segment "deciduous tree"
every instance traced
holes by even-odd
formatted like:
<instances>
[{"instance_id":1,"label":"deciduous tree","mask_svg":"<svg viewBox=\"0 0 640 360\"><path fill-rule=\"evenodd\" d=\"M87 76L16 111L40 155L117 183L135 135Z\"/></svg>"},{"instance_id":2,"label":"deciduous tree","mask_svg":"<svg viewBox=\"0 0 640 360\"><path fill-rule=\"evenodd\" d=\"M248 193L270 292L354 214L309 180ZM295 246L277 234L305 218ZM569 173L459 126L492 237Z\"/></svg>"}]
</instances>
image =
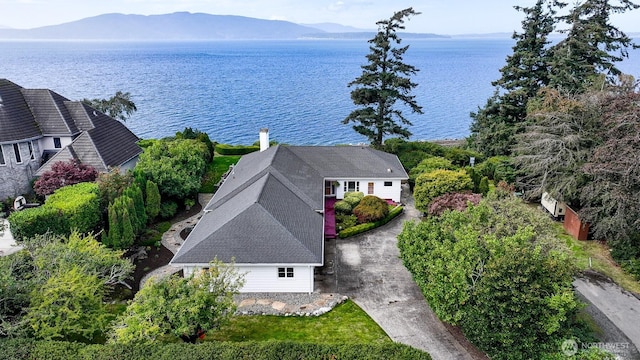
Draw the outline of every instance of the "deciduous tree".
<instances>
[{"instance_id":1,"label":"deciduous tree","mask_svg":"<svg viewBox=\"0 0 640 360\"><path fill-rule=\"evenodd\" d=\"M233 296L243 284L243 278L232 265L226 265L214 260L210 265L208 269L204 269L185 278L174 276L158 279L150 279L138 293L123 315L118 320L111 334L111 341L119 343L147 343L156 341L159 336L170 334L188 341L195 341L199 333L218 328L235 310Z\"/></svg>"},{"instance_id":2,"label":"deciduous tree","mask_svg":"<svg viewBox=\"0 0 640 360\"><path fill-rule=\"evenodd\" d=\"M95 180L98 175L97 171L92 166L83 164L74 159L66 162L60 161L51 165L51 170L44 172L34 183L34 190L38 195L43 196L51 194L56 190L64 186L76 184L82 182L91 182Z\"/></svg>"},{"instance_id":3,"label":"deciduous tree","mask_svg":"<svg viewBox=\"0 0 640 360\"><path fill-rule=\"evenodd\" d=\"M366 136L374 147L378 148L382 147L384 135L398 135L407 139L411 134L406 126L412 125L396 105L398 101L416 113L422 114L422 107L417 104L415 96L410 93L418 85L409 78L418 72L417 68L403 62L403 56L410 46L395 47L400 45L401 40L397 33L398 30L404 30L404 20L419 13L410 8L396 12L390 19L377 21L378 31L375 37L370 40L370 52L367 56L368 64L362 66L363 71L361 75L347 85L356 87L351 93L351 97L355 105L361 107L352 112L343 120L343 124L355 123L353 129L360 134Z\"/></svg>"}]
</instances>

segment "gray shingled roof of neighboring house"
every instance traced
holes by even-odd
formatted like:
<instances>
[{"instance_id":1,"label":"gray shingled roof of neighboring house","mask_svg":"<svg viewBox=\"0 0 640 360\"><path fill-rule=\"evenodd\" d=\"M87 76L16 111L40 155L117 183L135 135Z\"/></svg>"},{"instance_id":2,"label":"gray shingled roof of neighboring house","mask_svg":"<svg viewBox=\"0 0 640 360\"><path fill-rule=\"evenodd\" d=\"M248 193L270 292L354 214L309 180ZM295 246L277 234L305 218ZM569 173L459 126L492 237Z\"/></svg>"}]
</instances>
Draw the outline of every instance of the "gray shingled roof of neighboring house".
<instances>
[{"instance_id":1,"label":"gray shingled roof of neighboring house","mask_svg":"<svg viewBox=\"0 0 640 360\"><path fill-rule=\"evenodd\" d=\"M21 87L5 79L0 79L0 144L5 143L12 143L18 140L28 140L40 137L41 132L31 111L21 91Z\"/></svg>"},{"instance_id":2,"label":"gray shingled roof of neighboring house","mask_svg":"<svg viewBox=\"0 0 640 360\"><path fill-rule=\"evenodd\" d=\"M47 136L72 136L78 134L80 131L74 122L65 105L68 99L48 89L22 89L22 92L34 115L41 131L42 135Z\"/></svg>"},{"instance_id":3,"label":"gray shingled roof of neighboring house","mask_svg":"<svg viewBox=\"0 0 640 360\"><path fill-rule=\"evenodd\" d=\"M6 79L0 79L0 144L4 142L11 143L39 138L43 136L76 136L69 148L54 155L35 174L40 175L49 169L54 162L67 161L74 158L101 171L106 171L111 167L115 167L123 164L139 155L143 151L137 144L139 138L120 122L78 101L72 101L48 89L25 89Z\"/></svg>"},{"instance_id":4,"label":"gray shingled roof of neighboring house","mask_svg":"<svg viewBox=\"0 0 640 360\"><path fill-rule=\"evenodd\" d=\"M324 221L321 213L324 203L324 178L408 179L407 175L396 156L365 147L301 146L274 146L262 152L251 153L242 157L206 207L204 214L170 263L177 264L205 264L216 258L226 263L234 257L237 264L321 264L323 260L322 248L323 242Z\"/></svg>"},{"instance_id":5,"label":"gray shingled roof of neighboring house","mask_svg":"<svg viewBox=\"0 0 640 360\"><path fill-rule=\"evenodd\" d=\"M112 167L119 166L140 154L142 150L136 143L139 139L125 126L118 121L80 102L65 101L64 105L82 132L68 147L73 151L65 153L61 152L52 156L36 173L38 176L49 170L53 163L60 161L69 161L69 154L84 164L93 166L97 171L102 172L108 171Z\"/></svg>"}]
</instances>

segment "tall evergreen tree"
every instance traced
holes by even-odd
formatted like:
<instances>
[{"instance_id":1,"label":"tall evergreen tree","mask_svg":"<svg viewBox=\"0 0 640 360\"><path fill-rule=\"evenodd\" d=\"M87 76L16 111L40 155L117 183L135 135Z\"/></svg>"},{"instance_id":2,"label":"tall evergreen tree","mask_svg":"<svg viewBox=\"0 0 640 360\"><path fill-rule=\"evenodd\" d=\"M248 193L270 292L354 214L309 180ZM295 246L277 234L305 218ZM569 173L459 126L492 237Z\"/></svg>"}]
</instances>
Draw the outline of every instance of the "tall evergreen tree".
<instances>
[{"instance_id":1,"label":"tall evergreen tree","mask_svg":"<svg viewBox=\"0 0 640 360\"><path fill-rule=\"evenodd\" d=\"M114 248L118 248L118 244L121 242L122 230L122 225L119 216L117 212L117 204L113 203L109 204L108 211L108 217L109 227L108 232L104 238L103 236L103 242L107 247Z\"/></svg>"},{"instance_id":2,"label":"tall evergreen tree","mask_svg":"<svg viewBox=\"0 0 640 360\"><path fill-rule=\"evenodd\" d=\"M599 74L606 74L606 79L610 82L614 81L621 72L614 64L628 57L628 49L638 47L628 36L610 23L610 15L619 14L636 9L640 6L629 0L586 0L576 5L569 14L559 18L570 26L565 32L567 37L552 48L552 61L553 71L550 77L551 86L570 92L582 92L594 86L601 88L605 85L594 83L600 79Z\"/></svg>"},{"instance_id":3,"label":"tall evergreen tree","mask_svg":"<svg viewBox=\"0 0 640 360\"><path fill-rule=\"evenodd\" d=\"M548 36L555 28L557 9L566 5L555 0L538 0L533 7L513 7L525 14L525 18L522 22L523 33L514 32L512 38L517 41L513 48L513 53L507 57L505 66L500 69L501 78L491 84L496 87L496 91L483 108L470 115L474 120L471 126L471 141L476 149L489 156L504 155L510 154L515 143L514 135L523 129L526 116L526 106L529 100L535 96L539 89L549 84L549 71Z\"/></svg>"},{"instance_id":4,"label":"tall evergreen tree","mask_svg":"<svg viewBox=\"0 0 640 360\"><path fill-rule=\"evenodd\" d=\"M354 105L361 107L352 112L343 120L343 124L355 123L352 128L360 134L366 136L374 147L380 148L385 135L398 135L403 138L407 138L412 134L407 128L411 123L395 105L398 100L408 107L415 113L423 114L422 107L417 104L414 95L410 95L411 90L418 85L411 81L410 75L414 75L419 71L416 67L403 63L403 56L410 46L394 47L402 42L396 31L404 29L405 19L411 16L421 14L410 8L396 12L390 19L377 21L378 31L375 37L368 41L370 45L370 53L366 56L369 64L361 66L363 70L361 75L347 85L351 87L358 86L350 92Z\"/></svg>"},{"instance_id":5,"label":"tall evergreen tree","mask_svg":"<svg viewBox=\"0 0 640 360\"><path fill-rule=\"evenodd\" d=\"M148 221L151 222L159 214L160 210L161 198L157 184L156 184L150 180L147 180L146 185L146 212L148 216Z\"/></svg>"},{"instance_id":6,"label":"tall evergreen tree","mask_svg":"<svg viewBox=\"0 0 640 360\"><path fill-rule=\"evenodd\" d=\"M132 218L132 221L136 221L134 228L136 229L136 233L139 235L146 226L147 220L147 216L144 204L144 201L141 189L135 181L129 188L127 188L123 194L124 195L132 199L133 201L135 212L135 219Z\"/></svg>"}]
</instances>

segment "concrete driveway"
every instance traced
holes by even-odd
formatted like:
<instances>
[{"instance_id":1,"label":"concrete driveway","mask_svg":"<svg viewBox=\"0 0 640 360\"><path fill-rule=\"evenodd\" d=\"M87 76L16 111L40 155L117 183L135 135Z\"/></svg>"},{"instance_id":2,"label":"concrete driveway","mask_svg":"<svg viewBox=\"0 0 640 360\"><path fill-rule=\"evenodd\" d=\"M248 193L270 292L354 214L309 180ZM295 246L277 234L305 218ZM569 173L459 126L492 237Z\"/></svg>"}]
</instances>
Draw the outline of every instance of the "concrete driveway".
<instances>
[{"instance_id":1,"label":"concrete driveway","mask_svg":"<svg viewBox=\"0 0 640 360\"><path fill-rule=\"evenodd\" d=\"M414 209L412 196L404 200L406 205L404 214L383 227L368 233L350 238L326 241L325 265L316 284L316 291L347 295L374 319L393 340L427 351L435 360L464 359L474 359L470 353L458 342L437 318L426 302L420 290L400 260L396 237L401 232L404 221L419 217L419 212Z\"/></svg>"}]
</instances>

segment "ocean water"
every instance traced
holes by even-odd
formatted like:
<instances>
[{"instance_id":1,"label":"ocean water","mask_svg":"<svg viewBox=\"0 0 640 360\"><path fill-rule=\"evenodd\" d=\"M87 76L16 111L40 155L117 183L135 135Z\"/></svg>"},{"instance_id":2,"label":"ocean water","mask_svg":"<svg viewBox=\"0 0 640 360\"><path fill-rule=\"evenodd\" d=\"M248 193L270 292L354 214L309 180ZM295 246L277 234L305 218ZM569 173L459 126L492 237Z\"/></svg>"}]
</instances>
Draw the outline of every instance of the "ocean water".
<instances>
[{"instance_id":1,"label":"ocean water","mask_svg":"<svg viewBox=\"0 0 640 360\"><path fill-rule=\"evenodd\" d=\"M169 136L187 127L207 132L214 141L242 144L257 142L260 128L270 128L271 139L284 143L304 145L359 143L368 140L340 122L354 109L347 84L361 74L361 65L366 65L367 41L351 40L301 40L285 41L154 42L0 42L0 75L26 88L48 88L72 100L109 97L119 90L130 92L138 110L125 124L142 139ZM407 109L400 108L413 124L410 128L413 140L462 138L469 134L470 113L483 105L494 90L490 83L497 78L514 42L509 39L432 39L404 41L410 47L404 58L405 62L415 66L421 71L411 79L420 85L413 92L425 114L413 114ZM635 50L619 68L640 78L640 50Z\"/></svg>"}]
</instances>

